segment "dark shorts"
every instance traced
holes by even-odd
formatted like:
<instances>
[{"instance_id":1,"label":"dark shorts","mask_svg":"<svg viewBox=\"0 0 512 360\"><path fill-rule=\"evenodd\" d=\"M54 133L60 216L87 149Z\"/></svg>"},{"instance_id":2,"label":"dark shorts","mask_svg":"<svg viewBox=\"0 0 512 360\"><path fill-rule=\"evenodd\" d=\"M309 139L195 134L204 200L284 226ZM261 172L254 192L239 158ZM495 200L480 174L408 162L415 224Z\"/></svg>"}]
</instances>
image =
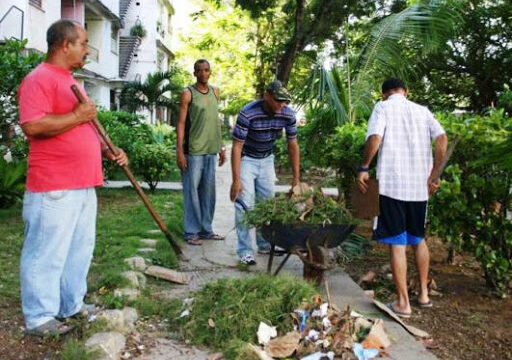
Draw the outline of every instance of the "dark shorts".
<instances>
[{"instance_id":1,"label":"dark shorts","mask_svg":"<svg viewBox=\"0 0 512 360\"><path fill-rule=\"evenodd\" d=\"M416 245L422 241L425 235L425 223L427 208L427 201L403 201L394 199L380 194L379 198L380 212L375 229L375 235L378 241L386 244L395 245Z\"/></svg>"}]
</instances>

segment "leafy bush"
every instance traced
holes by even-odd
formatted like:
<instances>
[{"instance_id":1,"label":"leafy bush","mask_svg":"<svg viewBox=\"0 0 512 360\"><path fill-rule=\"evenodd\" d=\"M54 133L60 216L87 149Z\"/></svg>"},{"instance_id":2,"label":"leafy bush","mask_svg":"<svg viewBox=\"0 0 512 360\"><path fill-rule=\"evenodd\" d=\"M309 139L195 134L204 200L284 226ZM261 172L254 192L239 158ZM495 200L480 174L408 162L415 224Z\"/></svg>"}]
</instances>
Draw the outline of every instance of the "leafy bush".
<instances>
[{"instance_id":1,"label":"leafy bush","mask_svg":"<svg viewBox=\"0 0 512 360\"><path fill-rule=\"evenodd\" d=\"M285 168L291 169L289 159L287 145L287 140L285 136L283 136L274 142L274 146L273 153L275 157L275 165L278 170ZM312 166L311 158L308 153L308 148L306 145L308 141L307 126L300 126L296 129L298 130L297 137L300 150L300 165L301 171L304 171Z\"/></svg>"},{"instance_id":2,"label":"leafy bush","mask_svg":"<svg viewBox=\"0 0 512 360\"><path fill-rule=\"evenodd\" d=\"M366 125L352 122L347 122L340 126L337 126L334 114L328 111L322 111L318 112L308 111L308 124L304 126L299 140L301 143L301 156L304 162L311 166L316 166L322 168L330 168L336 171L336 182L340 196L341 203L348 198L350 188L356 179L356 170L362 159L365 141Z\"/></svg>"},{"instance_id":3,"label":"leafy bush","mask_svg":"<svg viewBox=\"0 0 512 360\"><path fill-rule=\"evenodd\" d=\"M7 40L0 45L0 140L0 147L7 147L8 151L14 139L18 136L13 130L13 126L17 123L18 113L16 95L19 86L23 78L41 62L45 58L40 54L33 51L27 51L25 48L27 40L20 41L18 40Z\"/></svg>"},{"instance_id":4,"label":"leafy bush","mask_svg":"<svg viewBox=\"0 0 512 360\"><path fill-rule=\"evenodd\" d=\"M511 210L512 169L506 168L497 162L499 158L483 161L494 151L496 144L501 143L511 135L511 119L505 117L503 111L494 111L488 117L477 116L461 119L451 116L445 116L440 119L447 132L450 139L460 138L449 164L443 175L442 186L430 202L430 233L437 235L452 246L454 250L471 252L480 263L488 285L503 295L507 290L508 283L512 278L512 220L506 216Z\"/></svg>"},{"instance_id":5,"label":"leafy bush","mask_svg":"<svg viewBox=\"0 0 512 360\"><path fill-rule=\"evenodd\" d=\"M25 188L25 177L27 166L26 161L8 162L0 155L0 208L7 208L12 206L23 197L23 195Z\"/></svg>"},{"instance_id":6,"label":"leafy bush","mask_svg":"<svg viewBox=\"0 0 512 360\"><path fill-rule=\"evenodd\" d=\"M131 160L132 167L137 175L140 175L144 181L148 183L151 192L155 191L158 183L167 175L170 173L173 161L172 158L172 151L168 145L155 143L150 144L146 144L138 142Z\"/></svg>"},{"instance_id":7,"label":"leafy bush","mask_svg":"<svg viewBox=\"0 0 512 360\"><path fill-rule=\"evenodd\" d=\"M135 155L135 148L139 142L144 143L151 143L152 134L151 127L146 124L141 122L137 115L122 111L98 111L98 119L105 129L110 138L115 145L124 150L131 161ZM117 164L106 159L104 159L103 164L105 175L108 179L118 168Z\"/></svg>"},{"instance_id":8,"label":"leafy bush","mask_svg":"<svg viewBox=\"0 0 512 360\"><path fill-rule=\"evenodd\" d=\"M336 180L338 189L340 196L340 200L348 199L351 186L355 182L357 174L356 171L357 167L362 161L364 145L365 145L366 124L358 124L348 122L336 128L332 136L326 139L326 148L323 156L326 163L336 171Z\"/></svg>"}]
</instances>

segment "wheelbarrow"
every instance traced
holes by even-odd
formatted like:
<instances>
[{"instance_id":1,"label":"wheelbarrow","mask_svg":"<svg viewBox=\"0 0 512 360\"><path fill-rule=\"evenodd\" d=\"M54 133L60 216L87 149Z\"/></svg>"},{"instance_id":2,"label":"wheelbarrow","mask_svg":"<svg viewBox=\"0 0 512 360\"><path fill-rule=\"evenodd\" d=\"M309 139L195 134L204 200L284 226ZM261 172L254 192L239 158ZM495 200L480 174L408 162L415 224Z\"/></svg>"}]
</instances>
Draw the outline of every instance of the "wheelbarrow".
<instances>
[{"instance_id":1,"label":"wheelbarrow","mask_svg":"<svg viewBox=\"0 0 512 360\"><path fill-rule=\"evenodd\" d=\"M350 234L355 229L356 225L351 224L347 225L317 224L291 224L271 223L260 228L263 237L269 242L271 246L267 269L268 274L272 274L272 265L276 246L281 247L287 253L273 274L277 275L292 254L297 255L302 261L304 265L303 276L305 279L320 283L323 278L324 271L333 268L328 262L327 249L339 246Z\"/></svg>"}]
</instances>

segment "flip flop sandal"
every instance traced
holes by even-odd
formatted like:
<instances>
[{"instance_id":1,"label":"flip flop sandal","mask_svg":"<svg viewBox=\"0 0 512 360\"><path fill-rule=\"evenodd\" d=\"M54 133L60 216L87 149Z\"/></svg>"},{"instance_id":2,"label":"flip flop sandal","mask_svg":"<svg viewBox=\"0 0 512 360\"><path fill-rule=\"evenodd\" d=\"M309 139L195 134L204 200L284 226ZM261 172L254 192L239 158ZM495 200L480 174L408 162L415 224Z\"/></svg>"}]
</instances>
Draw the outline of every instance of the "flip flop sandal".
<instances>
[{"instance_id":1,"label":"flip flop sandal","mask_svg":"<svg viewBox=\"0 0 512 360\"><path fill-rule=\"evenodd\" d=\"M74 326L68 325L61 322L55 319L53 319L33 329L27 330L27 334L37 336L57 336L66 334L73 330Z\"/></svg>"},{"instance_id":2,"label":"flip flop sandal","mask_svg":"<svg viewBox=\"0 0 512 360\"><path fill-rule=\"evenodd\" d=\"M225 238L224 236L217 234L212 234L207 237L201 239L208 240L214 240L218 241L226 239Z\"/></svg>"},{"instance_id":3,"label":"flip flop sandal","mask_svg":"<svg viewBox=\"0 0 512 360\"><path fill-rule=\"evenodd\" d=\"M411 313L404 312L397 310L394 308L392 303L388 303L387 302L386 307L394 313L399 317L404 318L409 318L411 317Z\"/></svg>"},{"instance_id":4,"label":"flip flop sandal","mask_svg":"<svg viewBox=\"0 0 512 360\"><path fill-rule=\"evenodd\" d=\"M433 306L433 304L430 298L429 301L425 303L421 302L420 302L417 298L416 303L420 308L432 308Z\"/></svg>"},{"instance_id":5,"label":"flip flop sandal","mask_svg":"<svg viewBox=\"0 0 512 360\"><path fill-rule=\"evenodd\" d=\"M186 239L187 244L194 246L200 246L202 245L202 241L198 238L189 238L191 239Z\"/></svg>"}]
</instances>

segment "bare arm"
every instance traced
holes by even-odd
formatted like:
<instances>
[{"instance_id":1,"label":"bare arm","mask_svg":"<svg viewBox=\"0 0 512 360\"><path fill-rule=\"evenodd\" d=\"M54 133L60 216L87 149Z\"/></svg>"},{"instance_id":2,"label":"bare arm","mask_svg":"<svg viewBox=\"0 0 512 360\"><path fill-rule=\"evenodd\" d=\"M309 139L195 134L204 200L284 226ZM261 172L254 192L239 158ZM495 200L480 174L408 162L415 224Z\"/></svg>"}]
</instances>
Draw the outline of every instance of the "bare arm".
<instances>
[{"instance_id":1,"label":"bare arm","mask_svg":"<svg viewBox=\"0 0 512 360\"><path fill-rule=\"evenodd\" d=\"M370 164L377 153L379 149L381 142L381 135L371 135L366 142L365 150L363 160L361 166L365 168L369 168ZM366 193L368 188L369 172L367 171L359 171L357 180L359 189L362 193Z\"/></svg>"},{"instance_id":2,"label":"bare arm","mask_svg":"<svg viewBox=\"0 0 512 360\"><path fill-rule=\"evenodd\" d=\"M83 104L79 104L69 113L60 115L50 114L44 116L38 120L29 122L22 125L22 129L27 136L38 138L45 138L55 136L63 133L83 123L93 120L96 116L96 108L94 102L88 102Z\"/></svg>"},{"instance_id":3,"label":"bare arm","mask_svg":"<svg viewBox=\"0 0 512 360\"><path fill-rule=\"evenodd\" d=\"M365 151L362 164L360 164L364 167L369 167L373 159L377 153L379 149L381 141L381 136L377 135L371 135L366 142Z\"/></svg>"},{"instance_id":4,"label":"bare arm","mask_svg":"<svg viewBox=\"0 0 512 360\"><path fill-rule=\"evenodd\" d=\"M448 142L447 134L442 134L436 138L435 152L434 159L434 164L428 180L428 184L429 194L435 193L438 189L440 185L440 176L444 166Z\"/></svg>"},{"instance_id":5,"label":"bare arm","mask_svg":"<svg viewBox=\"0 0 512 360\"><path fill-rule=\"evenodd\" d=\"M293 139L288 141L288 152L293 175L292 186L298 185L300 182L300 150L297 139Z\"/></svg>"},{"instance_id":6,"label":"bare arm","mask_svg":"<svg viewBox=\"0 0 512 360\"><path fill-rule=\"evenodd\" d=\"M231 156L232 178L232 184L230 194L231 201L235 201L237 197L238 197L242 190L242 186L240 178L240 167L242 151L243 146L245 142L233 140L233 144Z\"/></svg>"},{"instance_id":7,"label":"bare arm","mask_svg":"<svg viewBox=\"0 0 512 360\"><path fill-rule=\"evenodd\" d=\"M184 90L181 95L179 115L176 129L177 133L177 141L176 145L177 159L177 163L180 169L183 171L187 168L186 158L184 154L183 144L184 140L185 132L186 119L188 110L191 100L191 94L189 90Z\"/></svg>"}]
</instances>

